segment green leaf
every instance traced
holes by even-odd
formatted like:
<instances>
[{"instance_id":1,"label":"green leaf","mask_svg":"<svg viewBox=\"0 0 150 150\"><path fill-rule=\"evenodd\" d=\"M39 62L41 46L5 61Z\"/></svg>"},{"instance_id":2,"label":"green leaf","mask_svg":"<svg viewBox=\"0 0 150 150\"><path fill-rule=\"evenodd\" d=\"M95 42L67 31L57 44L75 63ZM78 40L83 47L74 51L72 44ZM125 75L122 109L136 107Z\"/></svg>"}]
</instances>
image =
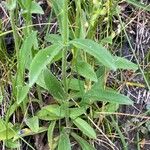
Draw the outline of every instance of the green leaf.
<instances>
[{"instance_id":1,"label":"green leaf","mask_svg":"<svg viewBox=\"0 0 150 150\"><path fill-rule=\"evenodd\" d=\"M81 91L79 90L84 90L84 81L74 78L71 78L67 79L67 84L69 89L74 90Z\"/></svg>"},{"instance_id":2,"label":"green leaf","mask_svg":"<svg viewBox=\"0 0 150 150\"><path fill-rule=\"evenodd\" d=\"M96 134L93 128L84 120L78 117L79 118L77 118L74 120L72 120L75 125L86 135L90 138L96 139Z\"/></svg>"},{"instance_id":3,"label":"green leaf","mask_svg":"<svg viewBox=\"0 0 150 150\"><path fill-rule=\"evenodd\" d=\"M82 49L86 52L93 56L101 63L105 66L111 69L115 70L117 69L115 65L114 59L113 57L108 50L103 47L102 45L95 42L91 40L87 39L76 39L74 40L69 42L72 44L76 47L80 49Z\"/></svg>"},{"instance_id":4,"label":"green leaf","mask_svg":"<svg viewBox=\"0 0 150 150\"><path fill-rule=\"evenodd\" d=\"M28 2L25 3L24 8L23 14L27 13L36 14L44 14L44 12L41 6L36 2L33 1L31 2L28 3Z\"/></svg>"},{"instance_id":5,"label":"green leaf","mask_svg":"<svg viewBox=\"0 0 150 150\"><path fill-rule=\"evenodd\" d=\"M97 101L102 101L114 103L121 104L132 105L133 103L133 101L132 101L127 97L123 95L111 90L96 89L93 89L89 90L86 94L85 92L84 98L84 102L86 103L90 103L90 104Z\"/></svg>"},{"instance_id":6,"label":"green leaf","mask_svg":"<svg viewBox=\"0 0 150 150\"><path fill-rule=\"evenodd\" d=\"M81 146L82 150L97 150L85 140L84 139L73 132L71 134L79 144Z\"/></svg>"},{"instance_id":7,"label":"green leaf","mask_svg":"<svg viewBox=\"0 0 150 150\"><path fill-rule=\"evenodd\" d=\"M19 66L20 72L21 70L23 74L26 67L28 68L26 65L29 63L31 63L32 57L32 51L31 51L33 46L34 46L35 43L37 43L37 33L36 31L32 32L28 37L26 37L23 43L19 52Z\"/></svg>"},{"instance_id":8,"label":"green leaf","mask_svg":"<svg viewBox=\"0 0 150 150\"><path fill-rule=\"evenodd\" d=\"M51 42L53 44L57 43L62 44L63 42L62 41L62 37L60 35L56 34L47 34L45 38L45 39L47 42Z\"/></svg>"},{"instance_id":9,"label":"green leaf","mask_svg":"<svg viewBox=\"0 0 150 150\"><path fill-rule=\"evenodd\" d=\"M55 100L65 100L67 96L66 95L62 86L61 82L59 82L57 78L47 69L46 68L43 72L44 76L45 84L46 85L48 90L53 97L57 99Z\"/></svg>"},{"instance_id":10,"label":"green leaf","mask_svg":"<svg viewBox=\"0 0 150 150\"><path fill-rule=\"evenodd\" d=\"M53 149L53 146L54 142L53 144L54 140L53 134L56 123L56 121L52 121L50 124L50 126L49 126L47 134L49 147L52 149Z\"/></svg>"},{"instance_id":11,"label":"green leaf","mask_svg":"<svg viewBox=\"0 0 150 150\"><path fill-rule=\"evenodd\" d=\"M39 120L37 116L33 116L35 117L30 118L25 121L27 126L31 129L31 131L35 132L36 134L39 130Z\"/></svg>"},{"instance_id":12,"label":"green leaf","mask_svg":"<svg viewBox=\"0 0 150 150\"><path fill-rule=\"evenodd\" d=\"M32 1L31 6L31 10L30 11L32 15L33 13L36 14L44 14L44 11L43 11L41 6L36 2Z\"/></svg>"},{"instance_id":13,"label":"green leaf","mask_svg":"<svg viewBox=\"0 0 150 150\"><path fill-rule=\"evenodd\" d=\"M51 62L54 57L59 53L63 46L62 46L58 44L55 44L42 50L38 52L32 61L30 66L29 75L29 86L31 87L37 80L42 71L46 66L47 65Z\"/></svg>"},{"instance_id":14,"label":"green leaf","mask_svg":"<svg viewBox=\"0 0 150 150\"><path fill-rule=\"evenodd\" d=\"M12 124L10 123L6 124L4 120L0 119L0 142L1 140L5 140L8 139L6 140L13 138L16 134L16 133L12 128Z\"/></svg>"},{"instance_id":15,"label":"green leaf","mask_svg":"<svg viewBox=\"0 0 150 150\"><path fill-rule=\"evenodd\" d=\"M92 66L87 63L83 61L78 61L76 64L76 68L75 68L77 72L77 73L81 75L87 79L91 79L89 80L97 82L97 78L96 73L95 73L93 68L92 67Z\"/></svg>"},{"instance_id":16,"label":"green leaf","mask_svg":"<svg viewBox=\"0 0 150 150\"><path fill-rule=\"evenodd\" d=\"M17 0L7 0L6 7L9 8L7 9L11 11L15 9L17 4Z\"/></svg>"},{"instance_id":17,"label":"green leaf","mask_svg":"<svg viewBox=\"0 0 150 150\"><path fill-rule=\"evenodd\" d=\"M71 119L75 119L86 112L86 108L80 107L82 108L72 108L68 109L70 110L70 117Z\"/></svg>"},{"instance_id":18,"label":"green leaf","mask_svg":"<svg viewBox=\"0 0 150 150\"><path fill-rule=\"evenodd\" d=\"M119 57L115 57L115 66L116 64L117 68L122 69L130 69L136 71L138 68L138 66L130 61L124 58Z\"/></svg>"},{"instance_id":19,"label":"green leaf","mask_svg":"<svg viewBox=\"0 0 150 150\"><path fill-rule=\"evenodd\" d=\"M12 149L20 149L18 148L22 145L21 144L20 145L18 141L14 141L13 139L8 139L10 140L6 140L5 143L6 147Z\"/></svg>"},{"instance_id":20,"label":"green leaf","mask_svg":"<svg viewBox=\"0 0 150 150\"><path fill-rule=\"evenodd\" d=\"M63 6L63 2L64 0L59 1L61 0L47 0L47 2L48 2L51 7L52 5L52 9L53 8L58 21L60 29L61 32L62 28L62 19L63 15L62 17L63 12L62 14L63 11L62 6Z\"/></svg>"},{"instance_id":21,"label":"green leaf","mask_svg":"<svg viewBox=\"0 0 150 150\"><path fill-rule=\"evenodd\" d=\"M111 113L115 112L119 109L119 105L118 104L110 103L106 105L104 109L104 112L113 112Z\"/></svg>"},{"instance_id":22,"label":"green leaf","mask_svg":"<svg viewBox=\"0 0 150 150\"><path fill-rule=\"evenodd\" d=\"M29 91L29 86L27 85L25 86L17 86L17 104L20 104L22 101L23 103L23 101L27 95Z\"/></svg>"},{"instance_id":23,"label":"green leaf","mask_svg":"<svg viewBox=\"0 0 150 150\"><path fill-rule=\"evenodd\" d=\"M58 149L59 150L71 150L71 146L69 136L67 133L63 132L62 132L59 138Z\"/></svg>"},{"instance_id":24,"label":"green leaf","mask_svg":"<svg viewBox=\"0 0 150 150\"><path fill-rule=\"evenodd\" d=\"M6 130L6 126L4 121L1 119L0 120L0 132L5 131Z\"/></svg>"},{"instance_id":25,"label":"green leaf","mask_svg":"<svg viewBox=\"0 0 150 150\"><path fill-rule=\"evenodd\" d=\"M49 106L42 107L42 108L37 114L38 118L42 120L58 120L65 117L66 111L62 106L56 105L47 105Z\"/></svg>"},{"instance_id":26,"label":"green leaf","mask_svg":"<svg viewBox=\"0 0 150 150\"><path fill-rule=\"evenodd\" d=\"M128 3L133 5L144 10L150 11L150 6L148 5L143 4L136 0L127 0Z\"/></svg>"}]
</instances>

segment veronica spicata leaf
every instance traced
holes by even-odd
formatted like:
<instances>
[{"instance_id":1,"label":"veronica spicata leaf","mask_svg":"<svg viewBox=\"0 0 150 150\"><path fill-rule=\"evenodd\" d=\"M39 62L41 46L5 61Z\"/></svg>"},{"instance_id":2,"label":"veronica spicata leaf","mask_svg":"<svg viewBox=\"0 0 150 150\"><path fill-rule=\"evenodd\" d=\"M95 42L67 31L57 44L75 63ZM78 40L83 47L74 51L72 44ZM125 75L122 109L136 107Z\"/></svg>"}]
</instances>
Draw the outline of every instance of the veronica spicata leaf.
<instances>
[{"instance_id":1,"label":"veronica spicata leaf","mask_svg":"<svg viewBox=\"0 0 150 150\"><path fill-rule=\"evenodd\" d=\"M120 57L115 57L115 63L117 67L117 68L122 69L130 69L136 71L138 68L138 66L130 61L124 58Z\"/></svg>"},{"instance_id":2,"label":"veronica spicata leaf","mask_svg":"<svg viewBox=\"0 0 150 150\"><path fill-rule=\"evenodd\" d=\"M85 140L84 139L73 132L71 134L79 144L81 146L82 150L97 150Z\"/></svg>"},{"instance_id":3,"label":"veronica spicata leaf","mask_svg":"<svg viewBox=\"0 0 150 150\"><path fill-rule=\"evenodd\" d=\"M89 80L93 81L97 82L97 77L95 72L94 71L94 70L91 65L83 61L78 61L76 64L76 68L75 68L77 72L77 73L81 75L87 79L91 79Z\"/></svg>"},{"instance_id":4,"label":"veronica spicata leaf","mask_svg":"<svg viewBox=\"0 0 150 150\"><path fill-rule=\"evenodd\" d=\"M50 93L55 99L59 101L60 100L65 100L67 96L60 81L47 69L46 69L43 71L45 84L47 87L47 88Z\"/></svg>"},{"instance_id":5,"label":"veronica spicata leaf","mask_svg":"<svg viewBox=\"0 0 150 150\"><path fill-rule=\"evenodd\" d=\"M37 114L37 116L40 118L38 119L45 120L57 120L65 117L66 110L62 107L58 105L47 105L49 106L42 107L42 108Z\"/></svg>"},{"instance_id":6,"label":"veronica spicata leaf","mask_svg":"<svg viewBox=\"0 0 150 150\"><path fill-rule=\"evenodd\" d=\"M85 93L83 102L84 101L86 103L90 104L97 101L102 101L114 103L121 104L131 105L133 104L133 100L132 102L128 97L123 95L111 90L97 89L95 88L90 90L86 93Z\"/></svg>"},{"instance_id":7,"label":"veronica spicata leaf","mask_svg":"<svg viewBox=\"0 0 150 150\"><path fill-rule=\"evenodd\" d=\"M69 136L67 133L63 132L62 132L59 138L58 149L59 150L71 150L71 146Z\"/></svg>"},{"instance_id":8,"label":"veronica spicata leaf","mask_svg":"<svg viewBox=\"0 0 150 150\"><path fill-rule=\"evenodd\" d=\"M117 69L115 63L114 58L107 49L102 46L102 45L95 42L89 39L76 39L72 41L69 42L72 44L76 47L83 50L88 53L94 57L101 63L106 67L110 68L111 69L115 70Z\"/></svg>"},{"instance_id":9,"label":"veronica spicata leaf","mask_svg":"<svg viewBox=\"0 0 150 150\"><path fill-rule=\"evenodd\" d=\"M78 117L79 118L77 118L73 120L72 120L75 125L86 135L90 138L96 139L96 134L93 128L84 120Z\"/></svg>"},{"instance_id":10,"label":"veronica spicata leaf","mask_svg":"<svg viewBox=\"0 0 150 150\"><path fill-rule=\"evenodd\" d=\"M58 44L55 44L51 46L39 51L33 59L30 66L29 73L29 85L30 87L35 83L39 76L41 72L46 66L46 65L50 63L55 56L59 53L63 46Z\"/></svg>"},{"instance_id":11,"label":"veronica spicata leaf","mask_svg":"<svg viewBox=\"0 0 150 150\"><path fill-rule=\"evenodd\" d=\"M37 133L39 130L39 120L37 116L33 116L35 117L29 118L25 121L27 126L34 132Z\"/></svg>"}]
</instances>

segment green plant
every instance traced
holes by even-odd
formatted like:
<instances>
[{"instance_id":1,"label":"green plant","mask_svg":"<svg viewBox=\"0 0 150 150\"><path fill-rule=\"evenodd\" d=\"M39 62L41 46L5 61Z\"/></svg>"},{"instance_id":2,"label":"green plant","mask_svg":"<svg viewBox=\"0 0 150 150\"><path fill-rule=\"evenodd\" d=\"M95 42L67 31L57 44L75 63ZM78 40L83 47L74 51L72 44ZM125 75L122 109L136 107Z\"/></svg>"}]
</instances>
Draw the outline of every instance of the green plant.
<instances>
[{"instance_id":1,"label":"green plant","mask_svg":"<svg viewBox=\"0 0 150 150\"><path fill-rule=\"evenodd\" d=\"M68 0L47 0L51 4L59 24L59 34L47 34L45 38L47 42L51 44L42 48L38 41L37 32L28 27L32 24L32 13L36 13L43 14L43 10L35 1L29 0L25 2L22 0L8 1L7 4L10 14L12 28L14 37L17 62L16 74L12 76L13 95L16 101L11 100L11 105L6 114L3 120L0 120L0 136L1 134L0 140L5 140L7 146L13 148L19 146L17 140L19 139L24 140L22 137L37 134L47 131L48 142L50 149L69 150L71 149L71 144L70 139L75 139L79 144L83 150L91 150L96 149L88 143L87 139L97 139L95 127L95 126L91 120L92 114L96 112L94 109L96 103L100 101L103 104L109 103L109 107L115 107L113 111L116 111L116 105L132 105L133 103L129 98L106 86L107 75L111 70L115 71L118 69L129 69L135 71L139 68L137 65L121 57L112 55L110 51L106 48L110 42L111 45L113 37L108 35L114 33L111 29L111 21L107 22L106 33L103 33L99 41L95 42L95 34L98 23L97 19L103 20L114 15L110 9L113 4L112 1L110 4L106 3L102 4L96 1L96 4L91 1L77 0L74 7L70 4ZM16 25L13 21L16 7L20 7L24 10L22 15L25 21L25 30L22 34L24 40L20 41L17 31ZM10 118L20 107L24 119L21 124L14 124L10 123ZM41 94L43 90L52 96L52 104L44 106L43 105ZM37 103L40 109L34 114L28 113L28 105L33 102ZM61 75L51 71L52 64L61 62L60 68L61 72ZM31 98L29 94L34 89L38 94L38 100ZM122 142L126 147L126 145L118 125L115 126L121 137ZM70 62L67 61L68 54L73 56ZM42 125L43 120L47 122L47 126ZM29 78L27 82L25 82L25 78ZM76 133L76 130L80 130L81 132ZM12 145L13 141L17 142L13 145ZM34 149L30 144L28 145L33 149ZM102 11L98 11L101 7ZM71 17L71 12L74 15ZM57 129L57 134L54 133ZM116 121L112 118L113 122Z\"/></svg>"}]
</instances>

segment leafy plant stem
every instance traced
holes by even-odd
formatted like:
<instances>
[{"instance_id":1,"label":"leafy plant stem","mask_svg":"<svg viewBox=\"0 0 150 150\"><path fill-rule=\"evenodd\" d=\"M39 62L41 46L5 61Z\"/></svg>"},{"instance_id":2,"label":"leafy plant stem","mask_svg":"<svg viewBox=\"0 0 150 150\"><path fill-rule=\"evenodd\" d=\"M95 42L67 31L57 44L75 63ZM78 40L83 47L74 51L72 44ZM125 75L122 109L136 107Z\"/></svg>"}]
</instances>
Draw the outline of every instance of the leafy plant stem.
<instances>
[{"instance_id":1,"label":"leafy plant stem","mask_svg":"<svg viewBox=\"0 0 150 150\"><path fill-rule=\"evenodd\" d=\"M67 88L66 73L66 69L67 59L66 61L67 54L67 50L68 34L68 0L64 0L63 9L63 17L62 22L63 20L62 29L62 35L63 43L65 47L63 50L62 55L62 77L65 91L67 92Z\"/></svg>"},{"instance_id":2,"label":"leafy plant stem","mask_svg":"<svg viewBox=\"0 0 150 150\"><path fill-rule=\"evenodd\" d=\"M68 91L67 82L67 78L66 80L67 76L66 73L67 59L66 61L67 56L67 52L68 48L67 49L68 35L68 30L69 32L68 27L68 0L64 0L63 5L63 17L62 22L63 20L62 25L62 36L64 47L62 54L62 79L64 87L65 92L67 93ZM69 100L65 101L65 106L64 106L66 110L66 125L68 128L69 124L69 113L68 109L69 105Z\"/></svg>"}]
</instances>

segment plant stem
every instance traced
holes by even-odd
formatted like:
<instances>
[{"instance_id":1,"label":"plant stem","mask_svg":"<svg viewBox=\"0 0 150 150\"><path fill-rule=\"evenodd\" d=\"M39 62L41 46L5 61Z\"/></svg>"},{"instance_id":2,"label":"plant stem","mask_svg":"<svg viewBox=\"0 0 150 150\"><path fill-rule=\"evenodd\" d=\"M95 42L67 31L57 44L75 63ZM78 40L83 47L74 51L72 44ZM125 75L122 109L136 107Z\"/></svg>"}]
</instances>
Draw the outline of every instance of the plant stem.
<instances>
[{"instance_id":1,"label":"plant stem","mask_svg":"<svg viewBox=\"0 0 150 150\"><path fill-rule=\"evenodd\" d=\"M63 6L63 12L62 27L62 35L63 43L65 47L63 50L62 55L62 78L64 86L65 91L67 92L67 88L66 77L66 73L67 59L66 61L67 55L67 50L68 34L68 0L65 0Z\"/></svg>"},{"instance_id":2,"label":"plant stem","mask_svg":"<svg viewBox=\"0 0 150 150\"><path fill-rule=\"evenodd\" d=\"M69 32L68 25L68 0L64 0L63 4L63 8L62 12L63 10L62 21L62 38L64 46L64 48L62 54L62 79L64 87L65 92L68 93L67 80L66 81L67 77L66 73L67 61L67 53L68 47L67 49L68 35L68 30ZM64 108L66 111L66 116L65 121L66 119L66 125L68 128L69 124L69 100L68 100L64 102L64 107L66 108Z\"/></svg>"}]
</instances>

